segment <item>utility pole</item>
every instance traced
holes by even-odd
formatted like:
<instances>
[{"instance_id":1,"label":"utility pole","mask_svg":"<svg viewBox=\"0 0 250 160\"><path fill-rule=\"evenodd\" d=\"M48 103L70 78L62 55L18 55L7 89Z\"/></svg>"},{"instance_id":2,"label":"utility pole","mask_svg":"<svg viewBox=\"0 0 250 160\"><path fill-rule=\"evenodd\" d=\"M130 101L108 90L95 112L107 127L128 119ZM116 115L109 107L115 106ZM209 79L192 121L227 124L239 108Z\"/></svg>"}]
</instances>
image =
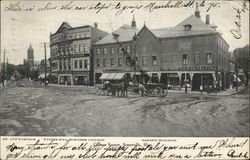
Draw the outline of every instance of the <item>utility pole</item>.
<instances>
[{"instance_id":1,"label":"utility pole","mask_svg":"<svg viewBox=\"0 0 250 160\"><path fill-rule=\"evenodd\" d=\"M3 87L5 84L5 49L4 49L3 62L3 72L2 79L3 77L2 81L3 79Z\"/></svg>"},{"instance_id":2,"label":"utility pole","mask_svg":"<svg viewBox=\"0 0 250 160\"><path fill-rule=\"evenodd\" d=\"M47 84L47 62L46 49L46 43L44 42L45 58L45 76L44 83L46 87Z\"/></svg>"},{"instance_id":3,"label":"utility pole","mask_svg":"<svg viewBox=\"0 0 250 160\"><path fill-rule=\"evenodd\" d=\"M236 91L238 91L238 67L237 63L235 63L235 67L236 77Z\"/></svg>"}]
</instances>

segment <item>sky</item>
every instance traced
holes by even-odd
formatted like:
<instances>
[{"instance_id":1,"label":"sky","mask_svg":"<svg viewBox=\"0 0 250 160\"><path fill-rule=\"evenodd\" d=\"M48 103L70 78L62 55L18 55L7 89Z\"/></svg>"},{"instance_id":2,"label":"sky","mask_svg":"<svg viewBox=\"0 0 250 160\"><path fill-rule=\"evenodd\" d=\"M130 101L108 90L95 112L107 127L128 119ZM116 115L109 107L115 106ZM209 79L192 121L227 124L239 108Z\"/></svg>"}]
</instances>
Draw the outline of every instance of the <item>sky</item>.
<instances>
[{"instance_id":1,"label":"sky","mask_svg":"<svg viewBox=\"0 0 250 160\"><path fill-rule=\"evenodd\" d=\"M149 29L154 29L168 27L173 27L195 12L195 3L189 7L171 8L165 8L157 9L150 11L143 8L151 3L157 2L155 5L166 5L169 1L123 1L119 4L121 8L126 6L130 9L125 10L117 16L117 14L120 9L113 9L118 3L118 1L101 1L101 4L108 6L111 2L111 7L107 9L103 9L97 13L97 9L89 9L93 4L94 6L100 1L18 1L1 1L1 61L3 61L3 52L5 47L9 63L16 64L23 64L23 59L27 57L27 50L31 42L34 52L34 58L37 62L44 58L44 53L43 42L49 42L49 36L51 32L55 33L62 23L62 22L66 21L73 27L85 25L91 25L93 26L96 21L98 24L98 28L110 33L124 24L131 24L133 14L135 17L136 23L138 28L141 28L145 23ZM244 0L240 1L205 1L204 5L200 6L199 9L201 13L201 19L205 22L205 15L210 14L210 22L218 27L217 30L221 32L223 37L230 46L229 50L231 51L238 47L242 47L249 43L249 9L249 2L246 2L247 6L244 12L240 13L240 19L236 17L237 11L233 8L240 9L244 8ZM240 22L240 32L242 36L240 39L236 39L229 30L238 28L235 22ZM13 11L14 8L18 8L17 6L10 8L11 4L18 4L22 11ZM60 9L62 5L65 5L70 3L71 9ZM131 13L131 7L137 6L143 5L141 9L136 9ZM84 10L75 10L75 6L88 8ZM38 11L39 8L44 8L47 4L47 10ZM27 8L33 8L33 10L27 11L23 11ZM47 57L49 57L49 47L47 47ZM168 4L175 4L177 1L172 1ZM208 8L212 5L214 6L208 12ZM203 2L197 1L199 5ZM51 8L58 7L55 9Z\"/></svg>"}]
</instances>

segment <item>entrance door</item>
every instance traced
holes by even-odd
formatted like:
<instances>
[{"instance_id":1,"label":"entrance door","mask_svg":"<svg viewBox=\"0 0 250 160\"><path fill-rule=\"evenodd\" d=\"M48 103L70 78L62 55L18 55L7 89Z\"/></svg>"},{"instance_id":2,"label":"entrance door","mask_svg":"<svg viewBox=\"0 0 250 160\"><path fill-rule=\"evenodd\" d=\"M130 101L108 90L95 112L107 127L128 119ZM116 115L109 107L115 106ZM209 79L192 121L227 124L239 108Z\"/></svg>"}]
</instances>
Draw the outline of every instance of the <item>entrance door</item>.
<instances>
[{"instance_id":1,"label":"entrance door","mask_svg":"<svg viewBox=\"0 0 250 160\"><path fill-rule=\"evenodd\" d=\"M167 73L162 73L160 81L160 83L162 83L166 85L168 85L169 81L168 83L168 77Z\"/></svg>"},{"instance_id":2,"label":"entrance door","mask_svg":"<svg viewBox=\"0 0 250 160\"><path fill-rule=\"evenodd\" d=\"M201 74L194 74L193 77L192 86L192 90L196 91L200 90L201 80Z\"/></svg>"}]
</instances>

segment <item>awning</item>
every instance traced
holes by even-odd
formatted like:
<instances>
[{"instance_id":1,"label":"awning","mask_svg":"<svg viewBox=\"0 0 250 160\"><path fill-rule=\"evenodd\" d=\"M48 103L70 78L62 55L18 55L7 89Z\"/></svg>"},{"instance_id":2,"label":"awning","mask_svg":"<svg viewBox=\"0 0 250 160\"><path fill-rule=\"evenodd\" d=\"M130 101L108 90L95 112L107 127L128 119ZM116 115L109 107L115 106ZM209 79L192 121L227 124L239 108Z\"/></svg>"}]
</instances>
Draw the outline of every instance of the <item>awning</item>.
<instances>
[{"instance_id":1,"label":"awning","mask_svg":"<svg viewBox=\"0 0 250 160\"><path fill-rule=\"evenodd\" d=\"M233 81L236 82L236 75L235 74L233 75L234 77ZM240 78L238 76L237 78L238 82L241 82Z\"/></svg>"},{"instance_id":2,"label":"awning","mask_svg":"<svg viewBox=\"0 0 250 160\"><path fill-rule=\"evenodd\" d=\"M45 78L45 74L43 72L41 75L40 74L38 78ZM46 73L47 76L49 76L49 73Z\"/></svg>"},{"instance_id":3,"label":"awning","mask_svg":"<svg viewBox=\"0 0 250 160\"><path fill-rule=\"evenodd\" d=\"M99 79L103 80L106 79L107 79L107 77L111 74L109 73L103 73L101 77Z\"/></svg>"},{"instance_id":4,"label":"awning","mask_svg":"<svg viewBox=\"0 0 250 160\"><path fill-rule=\"evenodd\" d=\"M123 78L125 74L126 73L117 73L115 77L114 76L114 80L119 80L123 79Z\"/></svg>"},{"instance_id":5,"label":"awning","mask_svg":"<svg viewBox=\"0 0 250 160\"><path fill-rule=\"evenodd\" d=\"M109 80L113 80L117 73L110 73L110 75L105 79Z\"/></svg>"},{"instance_id":6,"label":"awning","mask_svg":"<svg viewBox=\"0 0 250 160\"><path fill-rule=\"evenodd\" d=\"M178 74L176 73L168 73L168 77L171 78L179 78Z\"/></svg>"}]
</instances>

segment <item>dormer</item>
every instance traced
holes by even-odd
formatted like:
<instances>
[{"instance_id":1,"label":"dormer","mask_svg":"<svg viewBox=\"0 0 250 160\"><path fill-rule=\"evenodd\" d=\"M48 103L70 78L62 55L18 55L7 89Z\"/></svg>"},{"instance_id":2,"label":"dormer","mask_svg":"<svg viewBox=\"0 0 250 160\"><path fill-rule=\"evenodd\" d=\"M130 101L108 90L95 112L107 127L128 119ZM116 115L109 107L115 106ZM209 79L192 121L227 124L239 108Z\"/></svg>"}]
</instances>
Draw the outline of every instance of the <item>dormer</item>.
<instances>
[{"instance_id":1,"label":"dormer","mask_svg":"<svg viewBox=\"0 0 250 160\"><path fill-rule=\"evenodd\" d=\"M113 39L118 39L119 35L120 34L112 33L113 37Z\"/></svg>"},{"instance_id":2,"label":"dormer","mask_svg":"<svg viewBox=\"0 0 250 160\"><path fill-rule=\"evenodd\" d=\"M190 24L184 24L186 25L182 25L184 26L184 30L186 31L190 31L192 27L192 25Z\"/></svg>"}]
</instances>

